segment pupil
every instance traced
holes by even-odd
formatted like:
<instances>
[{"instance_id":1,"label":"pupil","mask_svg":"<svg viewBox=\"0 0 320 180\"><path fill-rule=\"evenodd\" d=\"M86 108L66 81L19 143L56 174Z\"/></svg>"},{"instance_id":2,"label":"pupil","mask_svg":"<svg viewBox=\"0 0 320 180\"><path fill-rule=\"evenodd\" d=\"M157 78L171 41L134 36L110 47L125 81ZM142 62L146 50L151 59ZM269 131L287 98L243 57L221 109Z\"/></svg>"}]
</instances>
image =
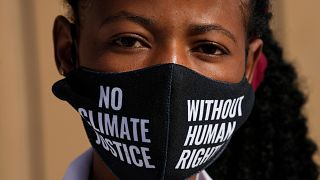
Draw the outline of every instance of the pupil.
<instances>
[{"instance_id":1,"label":"pupil","mask_svg":"<svg viewBox=\"0 0 320 180\"><path fill-rule=\"evenodd\" d=\"M121 38L121 40L120 40L124 46L130 47L134 45L135 44L135 40L132 38Z\"/></svg>"},{"instance_id":2,"label":"pupil","mask_svg":"<svg viewBox=\"0 0 320 180\"><path fill-rule=\"evenodd\" d=\"M216 52L216 48L211 45L205 45L202 50L203 50L204 53L208 53L212 54Z\"/></svg>"}]
</instances>

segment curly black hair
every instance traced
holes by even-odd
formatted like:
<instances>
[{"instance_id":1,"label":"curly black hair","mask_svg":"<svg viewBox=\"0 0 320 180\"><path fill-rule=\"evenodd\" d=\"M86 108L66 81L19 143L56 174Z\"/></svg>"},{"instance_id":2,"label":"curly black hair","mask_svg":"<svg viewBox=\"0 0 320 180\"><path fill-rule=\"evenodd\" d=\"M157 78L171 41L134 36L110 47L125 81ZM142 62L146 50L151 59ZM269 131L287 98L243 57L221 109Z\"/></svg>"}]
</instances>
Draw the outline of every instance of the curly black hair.
<instances>
[{"instance_id":1,"label":"curly black hair","mask_svg":"<svg viewBox=\"0 0 320 180\"><path fill-rule=\"evenodd\" d=\"M248 27L248 38L258 36L263 40L264 44L263 51L268 60L268 66L266 70L264 80L256 92L255 106L248 120L235 134L225 152L216 162L207 169L208 173L214 177L214 179L247 180L316 180L319 175L319 169L312 159L313 155L317 149L315 144L311 140L307 138L307 132L306 119L302 112L302 108L306 101L306 97L299 89L297 74L295 68L283 58L282 49L275 39L269 25L272 15L270 11L270 2L267 0L250 0L250 7L251 10Z\"/></svg>"},{"instance_id":2,"label":"curly black hair","mask_svg":"<svg viewBox=\"0 0 320 180\"><path fill-rule=\"evenodd\" d=\"M248 120L235 134L222 156L205 170L216 180L316 180L319 175L319 170L312 158L317 149L316 145L307 137L308 130L306 124L306 118L301 111L306 101L306 97L299 89L298 77L295 68L283 58L282 49L274 38L273 34L270 28L270 21L272 17L269 0L245 0L244 4L247 11L247 27L248 41L252 38L259 37L263 40L264 44L263 51L268 60L268 66L266 70L264 79L256 92L255 106ZM71 18L74 23L79 24L80 20L79 11L80 7L79 2L84 0L65 0L72 10Z\"/></svg>"}]
</instances>

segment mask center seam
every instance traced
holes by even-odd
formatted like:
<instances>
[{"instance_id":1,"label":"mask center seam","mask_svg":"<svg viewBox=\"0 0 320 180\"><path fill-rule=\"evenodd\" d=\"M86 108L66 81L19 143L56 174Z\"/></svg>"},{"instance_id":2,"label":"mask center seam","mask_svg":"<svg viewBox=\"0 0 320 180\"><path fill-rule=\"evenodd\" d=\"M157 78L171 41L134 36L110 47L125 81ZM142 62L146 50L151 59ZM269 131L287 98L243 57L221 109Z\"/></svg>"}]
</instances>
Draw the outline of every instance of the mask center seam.
<instances>
[{"instance_id":1,"label":"mask center seam","mask_svg":"<svg viewBox=\"0 0 320 180\"><path fill-rule=\"evenodd\" d=\"M170 123L170 119L171 113L170 115L171 107L171 103L172 89L173 69L174 69L173 65L171 65L170 76L169 83L169 87L168 92L169 90L169 95L167 99L168 104L167 117L167 129L165 149L164 161L164 165L162 174L162 178L160 179L164 179L164 178L166 174L166 170L168 154L168 148L169 138L170 126L169 128Z\"/></svg>"}]
</instances>

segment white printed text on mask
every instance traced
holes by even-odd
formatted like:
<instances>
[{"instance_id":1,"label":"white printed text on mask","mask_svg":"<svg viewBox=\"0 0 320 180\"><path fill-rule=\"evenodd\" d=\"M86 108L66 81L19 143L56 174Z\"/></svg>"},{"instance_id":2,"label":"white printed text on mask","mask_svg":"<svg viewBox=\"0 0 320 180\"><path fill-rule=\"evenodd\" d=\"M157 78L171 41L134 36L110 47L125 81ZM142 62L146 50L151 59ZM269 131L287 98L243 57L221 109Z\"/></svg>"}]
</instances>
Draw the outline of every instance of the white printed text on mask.
<instances>
[{"instance_id":1,"label":"white printed text on mask","mask_svg":"<svg viewBox=\"0 0 320 180\"><path fill-rule=\"evenodd\" d=\"M191 124L188 129L184 144L185 149L183 150L177 163L174 169L186 169L195 168L206 162L211 159L214 155L218 153L220 148L230 139L236 127L237 123L233 118L242 116L242 103L244 96L239 97L231 99L223 100L187 100L188 119L186 121ZM206 148L202 147L196 148L198 146L205 145L209 145L211 144L215 144ZM206 121L209 123L196 125L196 122ZM228 122L224 121L219 122L228 118Z\"/></svg>"},{"instance_id":2,"label":"white printed text on mask","mask_svg":"<svg viewBox=\"0 0 320 180\"><path fill-rule=\"evenodd\" d=\"M83 108L78 108L79 113L93 129L97 137L95 143L102 146L105 150L115 157L128 164L134 165L138 167L153 168L156 166L151 163L151 158L149 155L149 149L147 145L151 143L151 141L148 137L149 128L148 130L149 121L148 119L120 116L116 114L111 114L103 112L95 112L95 111ZM104 86L100 86L100 95L98 105L99 108L111 109L115 111L120 111L122 107L123 98L123 93L121 88L115 87ZM141 147L131 144L120 142L122 140L133 142L140 142L145 143L146 147ZM120 141L110 139L117 139Z\"/></svg>"}]
</instances>

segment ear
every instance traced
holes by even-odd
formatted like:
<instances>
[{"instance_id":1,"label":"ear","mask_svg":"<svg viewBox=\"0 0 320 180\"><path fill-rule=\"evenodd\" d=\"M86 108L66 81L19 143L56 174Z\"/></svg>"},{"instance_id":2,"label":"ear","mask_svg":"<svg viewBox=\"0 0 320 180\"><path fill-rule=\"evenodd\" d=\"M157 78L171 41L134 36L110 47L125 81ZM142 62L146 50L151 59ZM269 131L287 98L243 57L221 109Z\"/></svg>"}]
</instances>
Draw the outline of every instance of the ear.
<instances>
[{"instance_id":1,"label":"ear","mask_svg":"<svg viewBox=\"0 0 320 180\"><path fill-rule=\"evenodd\" d=\"M246 66L246 70L245 75L251 85L253 78L253 77L256 67L258 60L262 51L263 45L263 41L259 38L250 41L248 48L247 61Z\"/></svg>"},{"instance_id":2,"label":"ear","mask_svg":"<svg viewBox=\"0 0 320 180\"><path fill-rule=\"evenodd\" d=\"M71 23L63 16L57 16L54 22L53 31L54 52L56 66L60 74L65 76L75 69L75 65L72 59L72 51L73 41L71 29Z\"/></svg>"}]
</instances>

